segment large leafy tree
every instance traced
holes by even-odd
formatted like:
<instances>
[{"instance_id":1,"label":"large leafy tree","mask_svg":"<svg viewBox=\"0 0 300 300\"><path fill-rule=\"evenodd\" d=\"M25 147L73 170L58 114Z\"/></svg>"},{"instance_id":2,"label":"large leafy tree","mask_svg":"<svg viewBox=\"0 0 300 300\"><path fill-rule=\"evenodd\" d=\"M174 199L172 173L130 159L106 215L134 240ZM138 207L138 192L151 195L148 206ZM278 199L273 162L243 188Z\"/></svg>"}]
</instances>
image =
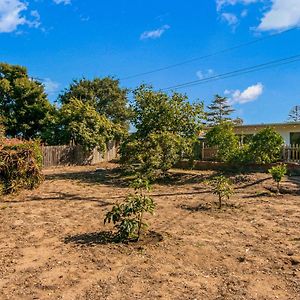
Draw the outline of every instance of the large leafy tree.
<instances>
[{"instance_id":1,"label":"large leafy tree","mask_svg":"<svg viewBox=\"0 0 300 300\"><path fill-rule=\"evenodd\" d=\"M132 106L133 115L132 122L137 131L129 136L122 145L121 150L121 161L126 165L135 165L137 170L143 175L154 176L164 173L169 169L185 155L187 156L192 155L193 149L193 143L197 140L199 132L202 126L202 122L204 115L203 108L203 104L190 104L186 96L178 93L169 95L161 91L155 91L149 86L142 85L134 91L134 102Z\"/></svg>"},{"instance_id":2,"label":"large leafy tree","mask_svg":"<svg viewBox=\"0 0 300 300\"><path fill-rule=\"evenodd\" d=\"M128 100L127 98L128 90L120 87L119 80L109 77L97 78L90 80L84 78L79 80L74 80L70 85L59 97L60 104L67 104L74 98L78 99L87 104L95 108L96 112L104 116L116 124L120 125L123 129L128 130L129 124L130 110L128 107Z\"/></svg>"},{"instance_id":3,"label":"large leafy tree","mask_svg":"<svg viewBox=\"0 0 300 300\"><path fill-rule=\"evenodd\" d=\"M44 137L48 142L50 144L66 144L70 143L83 146L87 150L91 150L96 147L103 149L105 148L107 142L115 137L115 134L121 130L118 125L116 125L104 115L97 112L92 104L86 103L81 100L73 97L51 116L51 120L47 123L52 124L44 132Z\"/></svg>"},{"instance_id":4,"label":"large leafy tree","mask_svg":"<svg viewBox=\"0 0 300 300\"><path fill-rule=\"evenodd\" d=\"M290 112L289 111L288 121L295 122L300 122L300 105L297 105L293 107Z\"/></svg>"},{"instance_id":5,"label":"large leafy tree","mask_svg":"<svg viewBox=\"0 0 300 300\"><path fill-rule=\"evenodd\" d=\"M27 139L39 137L46 124L47 115L51 112L52 108L44 91L44 86L39 82L29 77L26 68L16 65L11 65L4 63L0 63L0 114L3 119L3 123L5 127L7 135L21 137Z\"/></svg>"},{"instance_id":6,"label":"large leafy tree","mask_svg":"<svg viewBox=\"0 0 300 300\"><path fill-rule=\"evenodd\" d=\"M222 97L218 95L217 94L211 104L207 107L208 109L207 116L207 120L210 125L216 125L226 121L232 121L232 119L230 116L234 111L234 110L228 102L228 100L226 97Z\"/></svg>"}]
</instances>

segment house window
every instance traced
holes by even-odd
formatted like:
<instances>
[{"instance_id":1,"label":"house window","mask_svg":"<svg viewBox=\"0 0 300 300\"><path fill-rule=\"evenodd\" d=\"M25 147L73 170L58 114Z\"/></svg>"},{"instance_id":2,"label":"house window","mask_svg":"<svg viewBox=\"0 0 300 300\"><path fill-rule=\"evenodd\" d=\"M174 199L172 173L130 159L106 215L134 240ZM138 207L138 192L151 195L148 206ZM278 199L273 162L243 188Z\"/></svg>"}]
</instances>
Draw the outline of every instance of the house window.
<instances>
[{"instance_id":1,"label":"house window","mask_svg":"<svg viewBox=\"0 0 300 300\"><path fill-rule=\"evenodd\" d=\"M290 134L290 141L292 145L295 144L300 145L300 132L293 132L291 133Z\"/></svg>"}]
</instances>

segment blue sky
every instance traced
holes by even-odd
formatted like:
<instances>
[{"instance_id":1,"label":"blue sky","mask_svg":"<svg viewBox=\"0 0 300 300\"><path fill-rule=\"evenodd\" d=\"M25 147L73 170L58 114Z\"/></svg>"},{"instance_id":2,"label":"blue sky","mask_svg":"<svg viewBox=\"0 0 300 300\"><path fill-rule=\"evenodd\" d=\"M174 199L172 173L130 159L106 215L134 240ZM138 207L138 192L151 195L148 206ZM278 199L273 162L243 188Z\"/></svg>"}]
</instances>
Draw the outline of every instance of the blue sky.
<instances>
[{"instance_id":1,"label":"blue sky","mask_svg":"<svg viewBox=\"0 0 300 300\"><path fill-rule=\"evenodd\" d=\"M300 0L191 0L187 1L153 0L149 1L135 0L87 1L73 0L0 0L0 61L27 66L31 76L43 79L51 100L74 79L84 76L88 78L110 75L121 78L148 71L218 51L250 40L267 36L300 25ZM202 100L208 105L215 93L228 96L236 111L236 115L242 117L246 123L278 122L285 121L291 107L300 103L300 61L295 63L253 73L200 85L179 90L189 96L190 101ZM143 82L152 84L157 89L212 76L290 56L300 54L300 30L296 29L246 47L163 71L127 80L121 80L122 86L132 88Z\"/></svg>"}]
</instances>

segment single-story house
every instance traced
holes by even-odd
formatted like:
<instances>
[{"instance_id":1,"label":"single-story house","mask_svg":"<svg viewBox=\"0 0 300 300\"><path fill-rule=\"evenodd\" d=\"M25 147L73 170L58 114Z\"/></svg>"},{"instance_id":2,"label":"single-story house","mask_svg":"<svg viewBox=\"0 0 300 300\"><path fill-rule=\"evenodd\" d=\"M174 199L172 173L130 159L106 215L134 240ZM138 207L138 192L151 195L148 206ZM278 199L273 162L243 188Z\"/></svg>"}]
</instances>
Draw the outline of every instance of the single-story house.
<instances>
[{"instance_id":1,"label":"single-story house","mask_svg":"<svg viewBox=\"0 0 300 300\"><path fill-rule=\"evenodd\" d=\"M266 124L244 125L238 125L234 127L234 130L237 135L241 136L242 141L243 140L247 138L247 137L255 134L261 130L265 128L270 127L272 128L282 136L284 140L286 145L291 145L296 144L300 145L300 122L291 122L289 123L274 123Z\"/></svg>"}]
</instances>

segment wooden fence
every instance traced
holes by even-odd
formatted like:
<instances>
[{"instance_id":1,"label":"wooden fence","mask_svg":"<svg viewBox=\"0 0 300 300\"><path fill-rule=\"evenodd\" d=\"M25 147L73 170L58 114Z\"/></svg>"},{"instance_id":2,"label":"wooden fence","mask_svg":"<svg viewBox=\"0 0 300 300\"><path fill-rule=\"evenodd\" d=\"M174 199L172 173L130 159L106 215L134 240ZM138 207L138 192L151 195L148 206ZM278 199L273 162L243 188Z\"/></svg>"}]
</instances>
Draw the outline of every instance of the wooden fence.
<instances>
[{"instance_id":1,"label":"wooden fence","mask_svg":"<svg viewBox=\"0 0 300 300\"><path fill-rule=\"evenodd\" d=\"M118 143L114 141L108 143L106 151L102 152L97 149L96 148L89 152L84 151L83 146L70 146L66 145L60 146L42 146L43 162L43 167L48 167L68 165L89 165L96 164L102 162L107 162L118 158Z\"/></svg>"},{"instance_id":2,"label":"wooden fence","mask_svg":"<svg viewBox=\"0 0 300 300\"><path fill-rule=\"evenodd\" d=\"M300 145L287 145L283 147L283 159L285 162L289 162L300 163Z\"/></svg>"},{"instance_id":3,"label":"wooden fence","mask_svg":"<svg viewBox=\"0 0 300 300\"><path fill-rule=\"evenodd\" d=\"M296 163L300 163L300 145L286 145L283 147L282 154L282 160L285 162ZM207 147L207 146L203 144L201 154L201 160L204 161L212 161L216 159L217 151L218 151L217 147Z\"/></svg>"}]
</instances>

